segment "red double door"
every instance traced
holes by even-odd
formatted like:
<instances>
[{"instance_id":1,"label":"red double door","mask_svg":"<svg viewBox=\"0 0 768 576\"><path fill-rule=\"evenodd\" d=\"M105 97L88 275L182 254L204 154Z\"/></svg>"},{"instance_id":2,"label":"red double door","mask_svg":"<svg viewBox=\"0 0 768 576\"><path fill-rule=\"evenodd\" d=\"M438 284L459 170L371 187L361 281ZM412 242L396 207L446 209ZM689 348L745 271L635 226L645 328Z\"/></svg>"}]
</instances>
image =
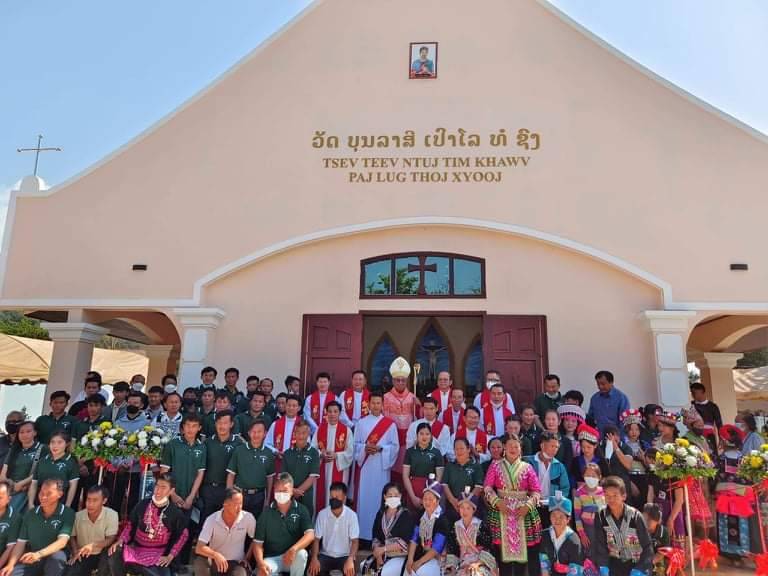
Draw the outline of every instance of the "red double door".
<instances>
[{"instance_id":1,"label":"red double door","mask_svg":"<svg viewBox=\"0 0 768 576\"><path fill-rule=\"evenodd\" d=\"M499 371L506 389L511 393L517 406L532 402L540 390L547 367L546 320L545 316L484 315L483 320L483 337L484 369L494 369ZM309 394L314 388L313 376L320 372L327 372L331 374L334 392L339 392L349 385L352 372L365 364L362 357L363 323L362 314L334 314L330 315L304 315L302 357L302 375Z\"/></svg>"}]
</instances>

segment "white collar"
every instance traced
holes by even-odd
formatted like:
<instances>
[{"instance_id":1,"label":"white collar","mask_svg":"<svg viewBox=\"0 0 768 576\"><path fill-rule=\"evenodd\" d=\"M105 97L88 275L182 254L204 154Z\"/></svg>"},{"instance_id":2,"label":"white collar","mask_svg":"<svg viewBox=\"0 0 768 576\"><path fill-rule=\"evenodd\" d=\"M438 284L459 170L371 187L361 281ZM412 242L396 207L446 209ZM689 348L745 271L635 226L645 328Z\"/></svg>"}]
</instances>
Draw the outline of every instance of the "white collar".
<instances>
[{"instance_id":1,"label":"white collar","mask_svg":"<svg viewBox=\"0 0 768 576\"><path fill-rule=\"evenodd\" d=\"M431 519L435 519L439 517L442 513L442 509L440 505L438 505L435 510L432 514L428 516L426 510L425 511L422 516L422 517L427 519L427 520Z\"/></svg>"},{"instance_id":2,"label":"white collar","mask_svg":"<svg viewBox=\"0 0 768 576\"><path fill-rule=\"evenodd\" d=\"M557 537L553 526L550 526L550 537L553 543L554 548L556 553L558 552L562 545L569 536L572 530L568 525L561 535Z\"/></svg>"}]
</instances>

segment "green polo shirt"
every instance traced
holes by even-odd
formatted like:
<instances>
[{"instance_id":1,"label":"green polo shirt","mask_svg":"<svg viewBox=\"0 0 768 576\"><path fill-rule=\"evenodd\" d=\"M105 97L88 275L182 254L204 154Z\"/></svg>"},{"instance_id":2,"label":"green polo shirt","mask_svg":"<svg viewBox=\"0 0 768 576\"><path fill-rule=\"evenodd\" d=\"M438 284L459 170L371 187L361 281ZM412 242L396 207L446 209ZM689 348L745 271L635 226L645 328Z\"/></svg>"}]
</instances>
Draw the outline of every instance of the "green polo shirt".
<instances>
[{"instance_id":1,"label":"green polo shirt","mask_svg":"<svg viewBox=\"0 0 768 576\"><path fill-rule=\"evenodd\" d=\"M425 450L415 446L407 449L405 455L403 464L410 466L410 476L428 478L430 474L434 474L437 468L444 466L444 460L442 455L438 449L433 446Z\"/></svg>"},{"instance_id":2,"label":"green polo shirt","mask_svg":"<svg viewBox=\"0 0 768 576\"><path fill-rule=\"evenodd\" d=\"M67 433L71 436L75 433L75 429L78 422L76 418L65 413L58 419L54 418L51 414L38 417L35 423L37 434L37 439L42 443L47 445L52 434L56 431L61 430Z\"/></svg>"},{"instance_id":3,"label":"green polo shirt","mask_svg":"<svg viewBox=\"0 0 768 576\"><path fill-rule=\"evenodd\" d=\"M534 411L542 421L547 410L557 410L559 406L563 404L562 394L559 391L557 397L553 399L549 397L544 393L542 393L535 398L534 403Z\"/></svg>"},{"instance_id":4,"label":"green polo shirt","mask_svg":"<svg viewBox=\"0 0 768 576\"><path fill-rule=\"evenodd\" d=\"M42 485L42 482L50 478L59 479L65 481L65 492L67 488L66 483L79 478L79 465L76 459L71 454L67 454L57 460L53 460L52 454L48 453L40 459L34 473L33 478L38 482L38 486Z\"/></svg>"},{"instance_id":5,"label":"green polo shirt","mask_svg":"<svg viewBox=\"0 0 768 576\"><path fill-rule=\"evenodd\" d=\"M85 436L89 432L98 428L100 424L106 421L110 421L108 419L101 417L94 421L86 420L77 422L75 428L73 437L78 440Z\"/></svg>"},{"instance_id":6,"label":"green polo shirt","mask_svg":"<svg viewBox=\"0 0 768 576\"><path fill-rule=\"evenodd\" d=\"M46 518L43 513L41 506L28 510L24 516L19 535L17 540L27 542L29 546L29 551L36 552L55 542L61 536L71 536L75 518L75 512L71 508L60 503L53 514Z\"/></svg>"},{"instance_id":7,"label":"green polo shirt","mask_svg":"<svg viewBox=\"0 0 768 576\"><path fill-rule=\"evenodd\" d=\"M257 523L254 539L257 543L262 543L264 550L264 558L279 556L283 554L300 539L308 531L313 529L311 517L306 507L292 499L290 507L285 515L280 512L274 500L270 505L261 515Z\"/></svg>"},{"instance_id":8,"label":"green polo shirt","mask_svg":"<svg viewBox=\"0 0 768 576\"><path fill-rule=\"evenodd\" d=\"M308 443L302 450L295 446L285 451L283 455L283 470L291 474L294 480L294 486L299 486L310 476L319 476L320 472L320 455L318 450ZM307 509L311 517L314 511L314 486L306 491L304 495L299 500Z\"/></svg>"},{"instance_id":9,"label":"green polo shirt","mask_svg":"<svg viewBox=\"0 0 768 576\"><path fill-rule=\"evenodd\" d=\"M206 439L205 444L207 455L206 469L203 484L213 484L224 485L226 481L227 472L232 454L237 446L243 444L242 440L238 435L231 434L228 440L224 442L220 441L217 434L210 438Z\"/></svg>"},{"instance_id":10,"label":"green polo shirt","mask_svg":"<svg viewBox=\"0 0 768 576\"><path fill-rule=\"evenodd\" d=\"M166 444L161 459L161 466L169 469L176 482L176 492L180 498L187 498L191 491L198 471L206 470L207 456L206 446L201 441L197 440L190 446L180 435Z\"/></svg>"},{"instance_id":11,"label":"green polo shirt","mask_svg":"<svg viewBox=\"0 0 768 576\"><path fill-rule=\"evenodd\" d=\"M22 448L16 457L13 466L9 466L8 473L8 478L14 482L18 482L27 478L31 475L32 468L38 448L40 448L40 454L39 458L42 459L48 452L48 447L36 441L27 449Z\"/></svg>"},{"instance_id":12,"label":"green polo shirt","mask_svg":"<svg viewBox=\"0 0 768 576\"><path fill-rule=\"evenodd\" d=\"M265 429L268 431L273 421L272 418L263 410L259 415L255 417L251 415L250 411L237 414L235 419L238 430L240 434L243 438L247 438L249 429L251 424L254 420L260 419L265 422Z\"/></svg>"},{"instance_id":13,"label":"green polo shirt","mask_svg":"<svg viewBox=\"0 0 768 576\"><path fill-rule=\"evenodd\" d=\"M23 514L23 510L15 510L10 504L6 507L6 511L0 519L0 556L5 551L8 546L12 546L17 540L21 526Z\"/></svg>"},{"instance_id":14,"label":"green polo shirt","mask_svg":"<svg viewBox=\"0 0 768 576\"><path fill-rule=\"evenodd\" d=\"M236 447L231 457L227 472L235 474L235 485L244 490L266 489L267 478L275 474L275 458L273 452L263 445L259 448L253 447L250 442L240 444Z\"/></svg>"},{"instance_id":15,"label":"green polo shirt","mask_svg":"<svg viewBox=\"0 0 768 576\"><path fill-rule=\"evenodd\" d=\"M442 478L442 483L448 487L453 495L458 498L464 492L464 488L468 485L472 491L478 486L483 486L484 480L484 474L482 466L480 462L472 458L468 462L462 465L457 462L449 462L446 466Z\"/></svg>"}]
</instances>

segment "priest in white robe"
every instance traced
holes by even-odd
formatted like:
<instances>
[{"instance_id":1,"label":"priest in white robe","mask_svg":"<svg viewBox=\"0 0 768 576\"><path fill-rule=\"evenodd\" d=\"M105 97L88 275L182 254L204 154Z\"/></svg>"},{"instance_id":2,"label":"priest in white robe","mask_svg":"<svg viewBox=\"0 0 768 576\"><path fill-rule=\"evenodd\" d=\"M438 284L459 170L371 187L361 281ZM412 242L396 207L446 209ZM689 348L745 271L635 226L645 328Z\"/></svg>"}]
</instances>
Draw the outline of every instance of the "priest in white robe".
<instances>
[{"instance_id":1,"label":"priest in white robe","mask_svg":"<svg viewBox=\"0 0 768 576\"><path fill-rule=\"evenodd\" d=\"M354 456L354 437L352 429L340 421L341 406L336 400L325 405L325 417L311 441L312 446L318 449L321 459L320 474L315 491L316 505L315 509L319 511L326 507L330 498L330 487L333 482L339 481L349 485L349 475Z\"/></svg>"},{"instance_id":2,"label":"priest in white robe","mask_svg":"<svg viewBox=\"0 0 768 576\"><path fill-rule=\"evenodd\" d=\"M374 520L380 506L383 487L390 481L391 470L396 461L400 449L397 428L394 421L383 415L383 398L381 394L372 392L369 400L370 414L359 421L355 430L355 445L354 456L356 464L355 502L360 528L360 539L371 540Z\"/></svg>"}]
</instances>

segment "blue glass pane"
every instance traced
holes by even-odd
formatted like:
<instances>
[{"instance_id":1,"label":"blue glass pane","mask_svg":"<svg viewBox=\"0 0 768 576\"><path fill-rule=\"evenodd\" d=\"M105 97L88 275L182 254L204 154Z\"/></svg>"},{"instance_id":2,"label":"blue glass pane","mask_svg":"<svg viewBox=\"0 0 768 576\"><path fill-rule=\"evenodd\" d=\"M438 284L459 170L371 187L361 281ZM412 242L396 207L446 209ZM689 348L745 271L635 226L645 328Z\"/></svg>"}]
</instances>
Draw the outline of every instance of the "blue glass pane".
<instances>
[{"instance_id":1,"label":"blue glass pane","mask_svg":"<svg viewBox=\"0 0 768 576\"><path fill-rule=\"evenodd\" d=\"M482 274L481 265L479 262L457 258L454 258L454 294L459 295L482 295Z\"/></svg>"},{"instance_id":2,"label":"blue glass pane","mask_svg":"<svg viewBox=\"0 0 768 576\"><path fill-rule=\"evenodd\" d=\"M371 370L371 389L384 388L386 391L389 387L389 370L390 366L397 356L397 353L391 340L386 336L379 343L372 353Z\"/></svg>"},{"instance_id":3,"label":"blue glass pane","mask_svg":"<svg viewBox=\"0 0 768 576\"><path fill-rule=\"evenodd\" d=\"M418 271L409 272L409 266L414 266L418 267L419 263L418 257L405 257L403 258L397 258L395 263L396 269L396 277L395 294L408 295L413 295L418 294L420 276Z\"/></svg>"},{"instance_id":4,"label":"blue glass pane","mask_svg":"<svg viewBox=\"0 0 768 576\"><path fill-rule=\"evenodd\" d=\"M421 364L421 371L419 380L424 383L427 389L431 388L433 384L436 385L436 377L439 372L444 370L451 371L449 352L446 343L436 329L434 325L430 325L418 345L416 355L416 360Z\"/></svg>"},{"instance_id":5,"label":"blue glass pane","mask_svg":"<svg viewBox=\"0 0 768 576\"><path fill-rule=\"evenodd\" d=\"M369 295L390 295L391 260L387 259L364 264L364 294Z\"/></svg>"},{"instance_id":6,"label":"blue glass pane","mask_svg":"<svg viewBox=\"0 0 768 576\"><path fill-rule=\"evenodd\" d=\"M430 256L425 259L425 266L427 269L424 280L427 294L436 295L449 295L449 259L446 257L434 257ZM434 266L436 271L429 271L430 266Z\"/></svg>"},{"instance_id":7,"label":"blue glass pane","mask_svg":"<svg viewBox=\"0 0 768 576\"><path fill-rule=\"evenodd\" d=\"M464 373L465 389L468 395L472 391L480 391L483 384L483 354L481 342L477 341L472 347L468 355L464 369Z\"/></svg>"}]
</instances>

